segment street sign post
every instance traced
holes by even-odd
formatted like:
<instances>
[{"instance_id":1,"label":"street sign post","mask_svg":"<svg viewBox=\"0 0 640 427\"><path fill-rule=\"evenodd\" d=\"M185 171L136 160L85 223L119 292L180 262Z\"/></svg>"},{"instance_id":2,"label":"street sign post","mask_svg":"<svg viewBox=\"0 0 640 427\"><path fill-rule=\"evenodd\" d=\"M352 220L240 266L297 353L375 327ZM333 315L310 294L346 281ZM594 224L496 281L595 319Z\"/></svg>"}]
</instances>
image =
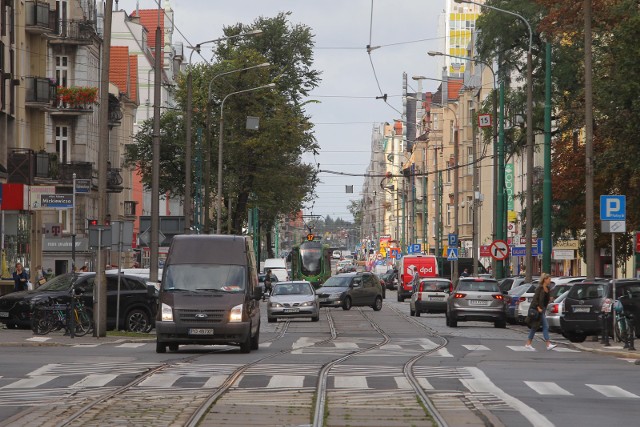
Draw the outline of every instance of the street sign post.
<instances>
[{"instance_id":1,"label":"street sign post","mask_svg":"<svg viewBox=\"0 0 640 427\"><path fill-rule=\"evenodd\" d=\"M455 261L458 260L458 248L456 247L449 247L447 250L447 260L451 261Z\"/></svg>"},{"instance_id":2,"label":"street sign post","mask_svg":"<svg viewBox=\"0 0 640 427\"><path fill-rule=\"evenodd\" d=\"M458 245L458 235L454 233L449 233L448 236L448 246L451 247L457 247Z\"/></svg>"}]
</instances>

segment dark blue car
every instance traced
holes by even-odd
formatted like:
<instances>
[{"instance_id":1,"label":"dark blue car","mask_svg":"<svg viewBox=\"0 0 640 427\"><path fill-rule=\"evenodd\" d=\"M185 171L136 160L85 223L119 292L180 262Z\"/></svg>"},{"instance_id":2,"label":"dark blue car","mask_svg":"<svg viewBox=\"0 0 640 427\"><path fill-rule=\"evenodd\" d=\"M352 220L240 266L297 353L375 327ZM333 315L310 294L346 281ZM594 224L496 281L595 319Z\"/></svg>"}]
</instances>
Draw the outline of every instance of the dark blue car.
<instances>
[{"instance_id":1,"label":"dark blue car","mask_svg":"<svg viewBox=\"0 0 640 427\"><path fill-rule=\"evenodd\" d=\"M531 284L524 284L510 290L505 296L505 311L506 319L509 324L513 324L517 323L517 312L518 306L522 300L521 299L522 295L528 292L534 292L536 286Z\"/></svg>"}]
</instances>

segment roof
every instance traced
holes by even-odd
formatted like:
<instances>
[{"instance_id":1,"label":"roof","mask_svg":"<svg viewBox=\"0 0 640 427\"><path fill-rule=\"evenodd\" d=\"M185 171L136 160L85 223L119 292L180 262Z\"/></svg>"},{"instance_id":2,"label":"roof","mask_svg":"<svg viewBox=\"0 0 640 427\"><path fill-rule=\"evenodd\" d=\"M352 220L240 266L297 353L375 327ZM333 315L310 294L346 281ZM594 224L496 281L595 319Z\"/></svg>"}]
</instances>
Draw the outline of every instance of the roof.
<instances>
[{"instance_id":1,"label":"roof","mask_svg":"<svg viewBox=\"0 0 640 427\"><path fill-rule=\"evenodd\" d=\"M459 93L464 84L463 80L461 79L457 79L449 78L447 84L448 92L447 97L448 95L448 100L457 100L459 97Z\"/></svg>"},{"instance_id":2,"label":"roof","mask_svg":"<svg viewBox=\"0 0 640 427\"><path fill-rule=\"evenodd\" d=\"M112 46L111 48L109 70L109 81L118 87L119 92L129 94L130 87L129 82L131 74L130 66L129 49L127 46Z\"/></svg>"},{"instance_id":3,"label":"roof","mask_svg":"<svg viewBox=\"0 0 640 427\"><path fill-rule=\"evenodd\" d=\"M156 39L155 34L159 23L161 31L161 49L164 49L164 11L156 9L140 9L132 13L131 16L139 16L140 22L148 31L147 43L150 50L154 53ZM162 16L158 19L159 12Z\"/></svg>"}]
</instances>

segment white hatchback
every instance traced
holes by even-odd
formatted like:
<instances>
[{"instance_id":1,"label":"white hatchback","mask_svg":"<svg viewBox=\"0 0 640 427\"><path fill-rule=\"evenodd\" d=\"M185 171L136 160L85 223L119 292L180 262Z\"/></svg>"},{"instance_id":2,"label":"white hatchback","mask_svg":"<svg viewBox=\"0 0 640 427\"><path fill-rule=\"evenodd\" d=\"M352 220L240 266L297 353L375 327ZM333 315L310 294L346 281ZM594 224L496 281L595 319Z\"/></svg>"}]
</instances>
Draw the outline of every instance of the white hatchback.
<instances>
[{"instance_id":1,"label":"white hatchback","mask_svg":"<svg viewBox=\"0 0 640 427\"><path fill-rule=\"evenodd\" d=\"M418 284L417 289L414 289L410 301L410 315L419 317L421 313L438 312L446 312L447 301L453 288L453 284L450 280L442 278L422 278Z\"/></svg>"}]
</instances>

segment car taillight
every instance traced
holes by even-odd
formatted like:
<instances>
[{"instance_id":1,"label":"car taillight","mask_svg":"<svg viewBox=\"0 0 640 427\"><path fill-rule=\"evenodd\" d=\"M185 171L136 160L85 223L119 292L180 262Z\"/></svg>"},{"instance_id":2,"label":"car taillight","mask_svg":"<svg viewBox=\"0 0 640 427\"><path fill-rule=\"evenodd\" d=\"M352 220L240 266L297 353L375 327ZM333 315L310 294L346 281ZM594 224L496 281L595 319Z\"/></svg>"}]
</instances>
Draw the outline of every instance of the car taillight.
<instances>
[{"instance_id":1,"label":"car taillight","mask_svg":"<svg viewBox=\"0 0 640 427\"><path fill-rule=\"evenodd\" d=\"M422 293L418 293L417 296L417 300L420 301L422 300Z\"/></svg>"},{"instance_id":2,"label":"car taillight","mask_svg":"<svg viewBox=\"0 0 640 427\"><path fill-rule=\"evenodd\" d=\"M423 292L423 289L424 283L420 283L419 286L419 290L418 290L419 292Z\"/></svg>"},{"instance_id":3,"label":"car taillight","mask_svg":"<svg viewBox=\"0 0 640 427\"><path fill-rule=\"evenodd\" d=\"M493 295L493 298L497 300L504 300L504 299L503 295Z\"/></svg>"},{"instance_id":4,"label":"car taillight","mask_svg":"<svg viewBox=\"0 0 640 427\"><path fill-rule=\"evenodd\" d=\"M450 283L449 288L449 292L452 293L453 291L453 285L454 284Z\"/></svg>"},{"instance_id":5,"label":"car taillight","mask_svg":"<svg viewBox=\"0 0 640 427\"><path fill-rule=\"evenodd\" d=\"M466 294L460 293L455 293L454 296L454 298L462 298L466 297Z\"/></svg>"},{"instance_id":6,"label":"car taillight","mask_svg":"<svg viewBox=\"0 0 640 427\"><path fill-rule=\"evenodd\" d=\"M519 300L519 302L523 302L527 300L527 298L525 297L520 297Z\"/></svg>"},{"instance_id":7,"label":"car taillight","mask_svg":"<svg viewBox=\"0 0 640 427\"><path fill-rule=\"evenodd\" d=\"M560 313L559 312L559 309L558 304L553 304L551 308L551 313L556 314Z\"/></svg>"}]
</instances>

